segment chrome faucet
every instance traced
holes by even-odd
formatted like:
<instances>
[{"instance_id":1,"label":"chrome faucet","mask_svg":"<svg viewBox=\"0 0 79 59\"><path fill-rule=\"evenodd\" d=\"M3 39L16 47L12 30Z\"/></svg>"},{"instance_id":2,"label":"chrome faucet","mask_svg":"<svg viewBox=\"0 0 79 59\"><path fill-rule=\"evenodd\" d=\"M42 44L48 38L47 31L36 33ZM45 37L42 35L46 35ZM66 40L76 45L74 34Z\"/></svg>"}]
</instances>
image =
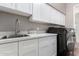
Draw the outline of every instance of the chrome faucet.
<instances>
[{"instance_id":1,"label":"chrome faucet","mask_svg":"<svg viewBox=\"0 0 79 59\"><path fill-rule=\"evenodd\" d=\"M18 18L17 18L15 22L15 35L17 35L20 31L20 27L19 29L20 23L20 22Z\"/></svg>"}]
</instances>

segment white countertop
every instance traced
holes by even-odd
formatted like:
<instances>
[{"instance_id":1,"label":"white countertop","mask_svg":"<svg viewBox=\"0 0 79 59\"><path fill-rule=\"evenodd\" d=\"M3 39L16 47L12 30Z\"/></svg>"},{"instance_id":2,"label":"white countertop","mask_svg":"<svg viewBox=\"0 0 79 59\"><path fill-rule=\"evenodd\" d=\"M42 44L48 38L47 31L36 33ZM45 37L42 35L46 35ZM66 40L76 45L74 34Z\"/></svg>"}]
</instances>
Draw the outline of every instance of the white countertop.
<instances>
[{"instance_id":1,"label":"white countertop","mask_svg":"<svg viewBox=\"0 0 79 59\"><path fill-rule=\"evenodd\" d=\"M57 34L52 34L46 33L42 33L40 34L28 34L29 36L24 37L12 38L4 39L0 39L0 44L12 42L15 42L25 40L38 38L51 36L57 36Z\"/></svg>"}]
</instances>

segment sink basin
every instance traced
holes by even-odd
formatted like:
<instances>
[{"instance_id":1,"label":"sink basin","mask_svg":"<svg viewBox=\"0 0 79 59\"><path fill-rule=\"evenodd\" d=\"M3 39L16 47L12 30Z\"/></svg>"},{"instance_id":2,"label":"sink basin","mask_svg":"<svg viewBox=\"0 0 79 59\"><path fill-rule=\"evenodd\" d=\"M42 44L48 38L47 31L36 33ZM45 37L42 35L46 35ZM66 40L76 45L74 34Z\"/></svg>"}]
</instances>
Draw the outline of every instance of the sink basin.
<instances>
[{"instance_id":1,"label":"sink basin","mask_svg":"<svg viewBox=\"0 0 79 59\"><path fill-rule=\"evenodd\" d=\"M25 34L22 35L20 34L16 35L12 35L7 38L11 38L22 37L29 36Z\"/></svg>"},{"instance_id":2,"label":"sink basin","mask_svg":"<svg viewBox=\"0 0 79 59\"><path fill-rule=\"evenodd\" d=\"M3 36L2 39L13 38L24 37L28 36L30 35L22 34L18 34L16 35L11 35L7 37L8 36Z\"/></svg>"}]
</instances>

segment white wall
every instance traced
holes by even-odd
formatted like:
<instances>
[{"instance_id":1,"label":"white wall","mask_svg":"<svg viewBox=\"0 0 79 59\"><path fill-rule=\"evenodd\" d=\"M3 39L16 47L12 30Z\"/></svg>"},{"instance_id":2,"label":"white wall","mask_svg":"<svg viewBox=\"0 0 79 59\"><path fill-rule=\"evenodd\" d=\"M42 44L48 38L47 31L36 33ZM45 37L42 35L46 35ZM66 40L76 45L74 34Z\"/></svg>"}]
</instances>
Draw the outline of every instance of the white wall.
<instances>
[{"instance_id":1,"label":"white wall","mask_svg":"<svg viewBox=\"0 0 79 59\"><path fill-rule=\"evenodd\" d=\"M76 34L76 41L79 42L79 13L75 15L75 19L76 29L75 28Z\"/></svg>"},{"instance_id":2,"label":"white wall","mask_svg":"<svg viewBox=\"0 0 79 59\"><path fill-rule=\"evenodd\" d=\"M74 10L73 12L73 6L76 5L72 3L68 3L67 5L66 3L66 15L65 26L68 28L74 28L74 21L73 14Z\"/></svg>"}]
</instances>

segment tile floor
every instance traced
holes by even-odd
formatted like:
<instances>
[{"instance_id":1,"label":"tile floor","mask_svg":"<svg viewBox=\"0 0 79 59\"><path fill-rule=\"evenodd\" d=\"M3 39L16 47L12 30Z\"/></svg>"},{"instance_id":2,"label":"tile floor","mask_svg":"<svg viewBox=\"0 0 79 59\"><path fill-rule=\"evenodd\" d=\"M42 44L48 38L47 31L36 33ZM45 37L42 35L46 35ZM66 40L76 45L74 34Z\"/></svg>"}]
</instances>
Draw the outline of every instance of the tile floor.
<instances>
[{"instance_id":1,"label":"tile floor","mask_svg":"<svg viewBox=\"0 0 79 59\"><path fill-rule=\"evenodd\" d=\"M74 56L79 56L79 48L75 48L74 52Z\"/></svg>"},{"instance_id":2,"label":"tile floor","mask_svg":"<svg viewBox=\"0 0 79 59\"><path fill-rule=\"evenodd\" d=\"M75 45L74 52L74 56L79 56L79 43L76 43Z\"/></svg>"}]
</instances>

